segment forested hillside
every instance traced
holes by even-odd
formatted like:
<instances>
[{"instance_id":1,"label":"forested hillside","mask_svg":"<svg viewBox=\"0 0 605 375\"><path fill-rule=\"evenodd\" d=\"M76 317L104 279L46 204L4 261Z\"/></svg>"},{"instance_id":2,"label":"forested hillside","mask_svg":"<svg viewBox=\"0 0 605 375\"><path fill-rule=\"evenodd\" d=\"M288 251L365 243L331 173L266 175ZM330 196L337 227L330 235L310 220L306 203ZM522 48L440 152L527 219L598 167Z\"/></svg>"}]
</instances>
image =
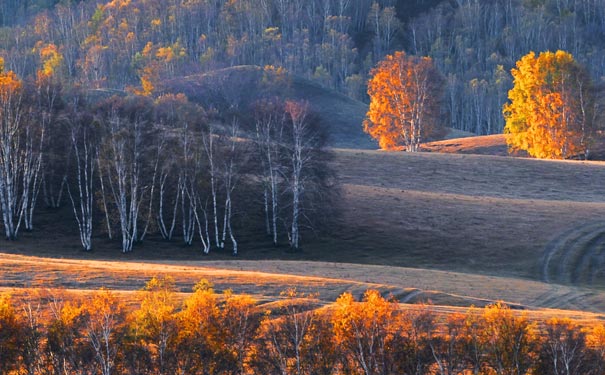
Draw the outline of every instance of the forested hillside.
<instances>
[{"instance_id":1,"label":"forested hillside","mask_svg":"<svg viewBox=\"0 0 605 375\"><path fill-rule=\"evenodd\" d=\"M413 54L431 56L447 80L446 97L447 109L452 127L481 134L498 133L503 130L502 107L512 83L510 71L516 61L531 50L537 51L564 49L589 68L593 77L599 81L605 74L605 56L599 52L605 47L605 4L599 0L500 0L487 2L475 0L438 1L348 0L249 0L229 1L215 0L167 1L145 0L79 1L38 0L26 1L6 0L0 4L0 23L5 26L0 33L0 48L9 68L22 77L35 74L40 48L48 44L55 44L64 58L63 77L65 82L82 84L86 87L130 88L150 92L162 79L238 65L271 65L284 68L289 72L338 90L356 99L366 100L366 84L369 70L388 53L398 49Z\"/></svg>"}]
</instances>

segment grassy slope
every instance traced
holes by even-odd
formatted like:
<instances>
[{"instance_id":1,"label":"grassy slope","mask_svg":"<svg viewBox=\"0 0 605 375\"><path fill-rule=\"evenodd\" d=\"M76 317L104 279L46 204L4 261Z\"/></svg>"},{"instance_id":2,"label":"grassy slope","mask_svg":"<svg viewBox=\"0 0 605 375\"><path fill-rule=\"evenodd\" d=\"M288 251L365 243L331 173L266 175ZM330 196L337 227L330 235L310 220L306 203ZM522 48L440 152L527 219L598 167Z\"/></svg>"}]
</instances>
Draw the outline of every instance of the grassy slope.
<instances>
[{"instance_id":1,"label":"grassy slope","mask_svg":"<svg viewBox=\"0 0 605 375\"><path fill-rule=\"evenodd\" d=\"M598 290L541 283L542 260L545 249L553 237L574 227L600 221L605 215L605 205L601 198L605 193L605 164L598 162L556 162L486 156L427 153L415 154L354 150L336 150L333 162L343 186L342 213L329 231L333 235L307 239L301 254L289 254L260 242L243 244L240 262L219 253L204 258L196 248L188 248L151 238L128 255L120 255L117 243L96 238L96 251L90 254L79 252L73 222L55 222L53 213L46 213L39 218L39 235L24 234L23 241L15 243L0 242L1 249L15 253L80 258L84 266L67 269L47 260L31 263L11 260L12 256L4 255L0 274L0 287L53 285L81 289L106 285L124 289L139 289L147 278L162 272L186 274L183 282L192 285L196 278L207 277L224 288L231 287L237 291L274 297L287 285L320 290L327 301L347 289L359 294L367 287L378 287L405 300L416 301L429 298L437 303L457 305L480 304L487 300L500 299L530 307L556 307L605 312L605 296ZM317 276L321 279L285 278L254 274L244 277L218 271L184 269L189 265L271 273ZM101 265L89 261L100 258L119 260L158 259L156 267ZM410 295L417 288L423 293Z\"/></svg>"},{"instance_id":2,"label":"grassy slope","mask_svg":"<svg viewBox=\"0 0 605 375\"><path fill-rule=\"evenodd\" d=\"M367 111L367 105L346 96L333 90L327 89L314 82L297 77L287 81L274 82L274 88L275 94L285 99L304 100L308 101L313 112L317 114L321 125L326 127L330 145L337 147L361 149L377 147L376 143L363 132L361 125ZM240 66L215 71L204 74L178 78L164 83L164 90L170 92L183 92L192 100L205 104L221 100L223 94L214 89L219 84L224 87L230 87L226 95L243 106L250 104L250 98L246 96L241 96L237 90L238 84L246 94L250 92L258 92L262 84L263 77L259 67L253 66Z\"/></svg>"},{"instance_id":3,"label":"grassy slope","mask_svg":"<svg viewBox=\"0 0 605 375\"><path fill-rule=\"evenodd\" d=\"M479 136L471 136L455 138L426 143L421 146L422 151L446 153L469 154L505 156L509 155L504 134L497 134L499 135Z\"/></svg>"},{"instance_id":4,"label":"grassy slope","mask_svg":"<svg viewBox=\"0 0 605 375\"><path fill-rule=\"evenodd\" d=\"M245 261L181 262L135 262L55 259L13 255L5 255L0 268L0 291L8 291L17 296L23 296L31 289L43 291L68 290L80 293L88 293L102 286L118 291L129 303L137 297L131 293L142 288L152 276L170 274L175 280L177 286L182 293L189 293L193 285L202 278L211 281L219 292L230 288L236 293L245 293L253 296L262 303L278 300L281 292L288 286L296 286L299 291L319 293L319 299L325 304L331 304L342 292L349 291L359 299L367 288L377 289L384 293L393 295L403 302L432 301L438 311L453 311L457 307L482 306L495 300L504 300L519 308L534 310L535 314L572 316L591 320L599 317L589 312L599 313L605 311L605 293L588 293L581 289L548 285L543 283L496 277L489 277L449 272L431 271L383 266L371 266L317 262ZM435 286L445 287L447 292L440 292L430 289ZM574 310L570 311L556 311L551 308Z\"/></svg>"},{"instance_id":5,"label":"grassy slope","mask_svg":"<svg viewBox=\"0 0 605 375\"><path fill-rule=\"evenodd\" d=\"M329 245L333 247L341 243L355 245L348 250L358 262L367 257L370 262L405 266L428 267L540 279L538 265L544 249L551 238L567 228L603 218L605 213L605 205L602 201L605 189L601 182L605 177L605 165L601 163L557 162L470 155L420 154L408 154L365 151L340 150L335 165L340 170L346 204L341 221L342 225L349 228Z\"/></svg>"}]
</instances>

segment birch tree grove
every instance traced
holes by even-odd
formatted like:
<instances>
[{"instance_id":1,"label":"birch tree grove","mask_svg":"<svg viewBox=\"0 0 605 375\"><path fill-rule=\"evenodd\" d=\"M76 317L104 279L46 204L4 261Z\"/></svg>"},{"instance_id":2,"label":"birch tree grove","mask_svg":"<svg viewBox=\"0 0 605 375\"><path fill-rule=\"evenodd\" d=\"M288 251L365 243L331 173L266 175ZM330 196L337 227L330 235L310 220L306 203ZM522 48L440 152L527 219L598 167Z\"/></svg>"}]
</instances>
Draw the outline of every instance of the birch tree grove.
<instances>
[{"instance_id":1,"label":"birch tree grove","mask_svg":"<svg viewBox=\"0 0 605 375\"><path fill-rule=\"evenodd\" d=\"M6 238L16 240L20 225L27 222L30 229L36 208L36 198L42 186L42 169L54 169L57 163L65 163L64 186L83 251L92 251L94 237L103 230L110 242L119 237L122 252L129 252L148 235L157 235L170 242L176 237L186 245L196 245L204 253L228 248L232 255L238 255L241 247L237 234L241 230L246 235L256 230L264 230L275 247L287 243L293 249L300 249L301 232L315 229L318 216L330 217L325 199L330 196L321 134L308 103L274 99L227 109L209 113L182 94L160 96L156 99L133 95L98 100L79 90L59 91L55 99L60 105L51 105L53 120L32 121L40 107L39 98L31 96L13 72L2 74L0 84L1 116L0 141L0 204ZM63 145L64 158L47 157L51 146ZM51 133L48 139L62 140L55 145L45 144L45 132ZM264 221L253 220L256 214L263 215ZM244 228L242 218L248 220Z\"/></svg>"}]
</instances>

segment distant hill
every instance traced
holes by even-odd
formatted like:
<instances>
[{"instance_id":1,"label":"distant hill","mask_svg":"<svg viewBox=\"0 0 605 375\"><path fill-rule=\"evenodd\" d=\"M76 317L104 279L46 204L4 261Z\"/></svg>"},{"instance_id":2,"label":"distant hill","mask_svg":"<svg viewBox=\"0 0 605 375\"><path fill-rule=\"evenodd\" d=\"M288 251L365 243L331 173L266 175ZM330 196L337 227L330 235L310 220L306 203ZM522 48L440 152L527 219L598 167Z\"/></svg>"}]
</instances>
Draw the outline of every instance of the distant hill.
<instances>
[{"instance_id":1,"label":"distant hill","mask_svg":"<svg viewBox=\"0 0 605 375\"><path fill-rule=\"evenodd\" d=\"M328 141L329 146L341 148L368 149L376 149L377 145L368 135L363 132L361 125L367 111L367 105L335 91L303 78L294 76L283 79L267 76L259 66L236 66L207 73L176 78L163 83L162 91L173 93L183 92L193 101L208 107L212 106L216 107L237 105L241 108L248 106L263 95L279 96L284 99L303 100L308 101L312 110L317 116L322 126L327 127ZM267 88L269 82L271 87Z\"/></svg>"}]
</instances>

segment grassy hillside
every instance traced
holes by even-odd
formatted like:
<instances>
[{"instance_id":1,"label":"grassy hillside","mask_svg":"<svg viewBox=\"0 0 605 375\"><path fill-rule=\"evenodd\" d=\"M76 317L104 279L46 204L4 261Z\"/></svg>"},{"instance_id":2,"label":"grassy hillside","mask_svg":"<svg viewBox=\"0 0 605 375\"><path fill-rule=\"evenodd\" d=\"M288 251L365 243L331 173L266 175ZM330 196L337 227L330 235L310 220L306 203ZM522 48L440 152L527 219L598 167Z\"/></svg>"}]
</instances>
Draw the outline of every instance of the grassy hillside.
<instances>
[{"instance_id":1,"label":"grassy hillside","mask_svg":"<svg viewBox=\"0 0 605 375\"><path fill-rule=\"evenodd\" d=\"M563 315L585 319L596 318L590 312L599 313L605 312L605 292L590 292L584 289L549 285L545 283L516 279L386 266L377 266L319 262L259 261L214 261L192 262L174 261L152 262L78 260L57 259L3 254L3 261L0 265L0 291L8 291L17 296L27 293L27 289L55 290L62 289L85 293L104 287L120 292L126 301L134 298L129 293L142 289L152 276L169 275L175 279L177 289L182 293L191 293L191 287L201 279L210 281L218 292L230 289L235 293L252 295L264 304L280 299L280 294L287 286L295 286L299 292L316 293L323 304L329 305L341 294L348 290L358 299L368 289L378 290L385 295L392 295L403 303L429 302L437 306L437 310L447 312L474 305L480 307L495 301L505 301L516 309L532 310L537 315Z\"/></svg>"},{"instance_id":2,"label":"grassy hillside","mask_svg":"<svg viewBox=\"0 0 605 375\"><path fill-rule=\"evenodd\" d=\"M605 176L605 164L597 162L560 162L488 156L421 153L413 154L342 150L337 153L335 167L341 174L345 201L341 223L344 229L334 238L328 239L324 249L347 243L343 250L356 260L395 265L460 270L472 273L484 273L542 279L541 259L547 246L557 235L573 228L582 228L585 223L602 222L605 212L603 180Z\"/></svg>"},{"instance_id":3,"label":"grassy hillside","mask_svg":"<svg viewBox=\"0 0 605 375\"><path fill-rule=\"evenodd\" d=\"M496 135L480 136L457 137L439 141L424 143L421 147L421 151L432 152L463 154L475 154L501 156L508 156L508 149L506 143L506 139L504 134L500 134Z\"/></svg>"},{"instance_id":4,"label":"grassy hillside","mask_svg":"<svg viewBox=\"0 0 605 375\"><path fill-rule=\"evenodd\" d=\"M317 116L321 126L325 128L328 136L328 143L334 147L367 149L377 148L377 144L363 131L361 125L367 111L367 105L337 92L326 88L314 82L298 77L280 80L270 77L270 88L261 67L251 66L241 66L214 71L209 73L179 78L163 83L163 91L186 94L190 100L201 103L207 108L218 106L228 107L236 105L241 109L248 108L260 95L277 96L283 99L303 100L308 101L311 109Z\"/></svg>"},{"instance_id":5,"label":"grassy hillside","mask_svg":"<svg viewBox=\"0 0 605 375\"><path fill-rule=\"evenodd\" d=\"M605 194L605 164L600 162L550 161L489 156L424 153L416 154L355 150L336 150L333 161L342 189L340 196L341 213L331 228L324 228L327 234L316 237L308 232L303 239L303 252L287 253L281 248L273 248L267 239L246 235L245 228L239 228L241 239L241 256L245 259L271 259L324 261L426 268L489 275L494 275L588 285L605 285L605 277L597 266L604 263L597 251L601 233L605 232L605 205L602 198ZM11 243L0 241L3 250L22 253L84 258L159 259L187 260L224 259L230 258L219 251L204 259L197 245L185 248L178 241L166 242L151 236L131 254L121 256L118 244L99 235L95 239L95 251L90 254L79 252L75 224L68 220L57 223L55 211L45 211L38 217L36 234L24 233L20 241ZM563 261L563 273L570 276L554 280L549 275L560 272L553 267ZM591 277L577 277L581 270L591 271ZM568 243L574 243L575 254L567 254ZM65 217L70 217L66 206Z\"/></svg>"}]
</instances>

